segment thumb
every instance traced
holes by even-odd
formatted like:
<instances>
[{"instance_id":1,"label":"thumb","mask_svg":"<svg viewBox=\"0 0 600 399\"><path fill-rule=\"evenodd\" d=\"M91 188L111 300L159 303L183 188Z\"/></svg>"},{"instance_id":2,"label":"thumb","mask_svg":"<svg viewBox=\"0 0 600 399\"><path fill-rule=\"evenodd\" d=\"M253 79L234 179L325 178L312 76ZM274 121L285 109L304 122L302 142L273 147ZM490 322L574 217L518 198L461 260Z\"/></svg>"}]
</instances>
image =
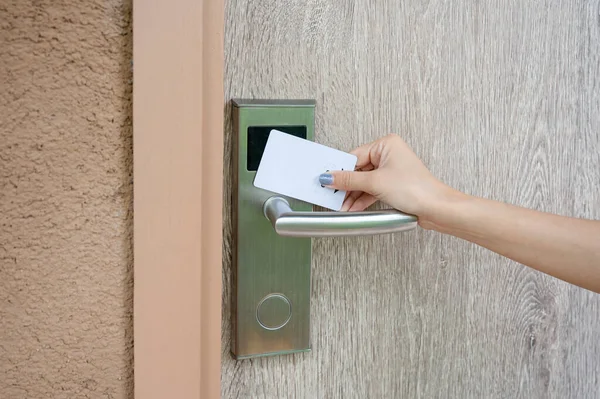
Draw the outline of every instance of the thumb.
<instances>
[{"instance_id":1,"label":"thumb","mask_svg":"<svg viewBox=\"0 0 600 399\"><path fill-rule=\"evenodd\" d=\"M323 185L332 188L345 191L361 191L368 192L372 182L372 176L370 176L371 172L353 171L330 171L319 176L319 182Z\"/></svg>"}]
</instances>

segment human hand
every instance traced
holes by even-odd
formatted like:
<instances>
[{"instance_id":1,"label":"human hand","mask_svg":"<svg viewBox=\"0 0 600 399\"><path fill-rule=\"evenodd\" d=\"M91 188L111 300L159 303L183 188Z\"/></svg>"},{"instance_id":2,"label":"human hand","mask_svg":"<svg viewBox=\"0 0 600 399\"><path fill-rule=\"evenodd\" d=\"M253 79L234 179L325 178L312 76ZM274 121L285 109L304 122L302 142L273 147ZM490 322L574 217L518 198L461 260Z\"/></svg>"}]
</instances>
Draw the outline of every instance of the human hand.
<instances>
[{"instance_id":1,"label":"human hand","mask_svg":"<svg viewBox=\"0 0 600 399\"><path fill-rule=\"evenodd\" d=\"M350 152L357 156L357 171L333 171L320 176L321 184L348 192L341 211L361 211L380 199L397 209L416 216L421 227L462 238L535 269L584 288L600 293L600 249L597 244L600 233L600 221L579 219L536 211L486 199L469 196L447 186L434 177L404 141L396 135L391 135L360 147Z\"/></svg>"},{"instance_id":2,"label":"human hand","mask_svg":"<svg viewBox=\"0 0 600 399\"><path fill-rule=\"evenodd\" d=\"M455 191L435 178L405 142L398 135L390 135L351 151L358 159L355 171L334 171L320 175L320 183L331 188L347 191L347 196L342 207L342 211L361 211L380 200L399 210L418 216L421 222L421 218L426 218L444 198Z\"/></svg>"}]
</instances>

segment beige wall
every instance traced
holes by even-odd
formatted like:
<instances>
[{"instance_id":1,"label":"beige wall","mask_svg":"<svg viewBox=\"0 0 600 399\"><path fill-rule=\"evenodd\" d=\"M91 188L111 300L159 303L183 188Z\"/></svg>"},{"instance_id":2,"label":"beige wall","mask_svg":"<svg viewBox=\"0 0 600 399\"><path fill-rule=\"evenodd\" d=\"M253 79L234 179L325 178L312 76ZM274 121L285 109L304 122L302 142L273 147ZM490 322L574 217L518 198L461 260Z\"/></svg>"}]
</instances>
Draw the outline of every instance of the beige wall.
<instances>
[{"instance_id":1,"label":"beige wall","mask_svg":"<svg viewBox=\"0 0 600 399\"><path fill-rule=\"evenodd\" d=\"M116 398L129 396L133 391L132 348L132 210L131 61L132 45L130 0L89 0L84 2L71 0L7 0L0 3L0 398L85 397Z\"/></svg>"}]
</instances>

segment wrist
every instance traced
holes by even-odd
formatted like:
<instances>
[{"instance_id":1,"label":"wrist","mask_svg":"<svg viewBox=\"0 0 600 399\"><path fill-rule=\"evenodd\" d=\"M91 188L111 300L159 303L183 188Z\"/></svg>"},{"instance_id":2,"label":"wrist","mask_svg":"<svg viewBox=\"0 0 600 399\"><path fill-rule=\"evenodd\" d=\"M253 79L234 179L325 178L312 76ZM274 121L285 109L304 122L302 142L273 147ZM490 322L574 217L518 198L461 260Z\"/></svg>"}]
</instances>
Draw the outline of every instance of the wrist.
<instances>
[{"instance_id":1,"label":"wrist","mask_svg":"<svg viewBox=\"0 0 600 399\"><path fill-rule=\"evenodd\" d=\"M431 201L425 206L422 213L418 215L419 221L419 225L426 230L432 230L445 233L451 228L452 218L460 214L460 210L464 208L464 204L472 199L472 197L443 184L434 194Z\"/></svg>"}]
</instances>

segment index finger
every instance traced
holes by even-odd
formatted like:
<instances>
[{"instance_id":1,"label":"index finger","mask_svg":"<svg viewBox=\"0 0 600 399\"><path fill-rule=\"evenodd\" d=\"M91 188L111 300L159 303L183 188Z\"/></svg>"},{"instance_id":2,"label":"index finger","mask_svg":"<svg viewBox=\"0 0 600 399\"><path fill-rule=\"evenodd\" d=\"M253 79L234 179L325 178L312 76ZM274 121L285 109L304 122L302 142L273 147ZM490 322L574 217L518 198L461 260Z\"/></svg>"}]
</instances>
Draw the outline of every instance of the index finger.
<instances>
[{"instance_id":1,"label":"index finger","mask_svg":"<svg viewBox=\"0 0 600 399\"><path fill-rule=\"evenodd\" d=\"M386 143L385 141L388 137L384 137L363 145L350 152L358 157L356 168L363 168L366 166L371 165L376 169L379 165L383 149Z\"/></svg>"},{"instance_id":2,"label":"index finger","mask_svg":"<svg viewBox=\"0 0 600 399\"><path fill-rule=\"evenodd\" d=\"M369 165L372 165L370 154L370 150L373 143L367 143L349 152L357 157L357 161L356 168L363 168Z\"/></svg>"}]
</instances>

